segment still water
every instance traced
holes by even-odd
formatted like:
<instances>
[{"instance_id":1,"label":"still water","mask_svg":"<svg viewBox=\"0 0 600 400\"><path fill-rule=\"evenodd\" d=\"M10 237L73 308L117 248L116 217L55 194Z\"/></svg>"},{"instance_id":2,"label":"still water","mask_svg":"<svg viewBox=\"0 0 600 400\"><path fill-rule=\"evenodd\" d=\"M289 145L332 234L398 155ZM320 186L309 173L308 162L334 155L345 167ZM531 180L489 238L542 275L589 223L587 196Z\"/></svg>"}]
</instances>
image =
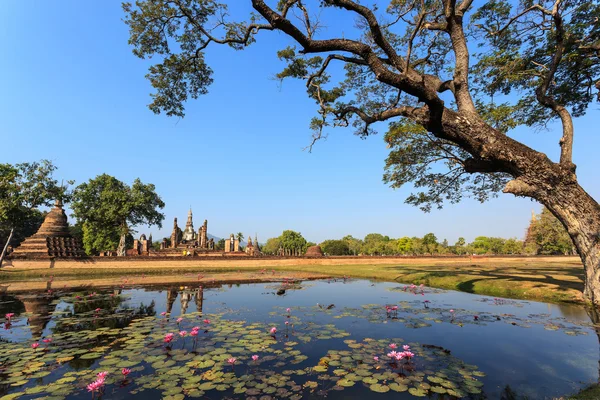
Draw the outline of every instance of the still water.
<instances>
[{"instance_id":1,"label":"still water","mask_svg":"<svg viewBox=\"0 0 600 400\"><path fill-rule=\"evenodd\" d=\"M355 399L370 398L497 399L511 395L518 399L545 399L571 394L599 379L599 340L591 318L583 307L499 299L450 291L361 280L332 280L288 283L188 286L121 286L114 288L5 294L0 299L0 317L12 314L0 331L0 398L90 399L231 398L251 399L310 398ZM98 373L108 373L98 383Z\"/></svg>"}]
</instances>

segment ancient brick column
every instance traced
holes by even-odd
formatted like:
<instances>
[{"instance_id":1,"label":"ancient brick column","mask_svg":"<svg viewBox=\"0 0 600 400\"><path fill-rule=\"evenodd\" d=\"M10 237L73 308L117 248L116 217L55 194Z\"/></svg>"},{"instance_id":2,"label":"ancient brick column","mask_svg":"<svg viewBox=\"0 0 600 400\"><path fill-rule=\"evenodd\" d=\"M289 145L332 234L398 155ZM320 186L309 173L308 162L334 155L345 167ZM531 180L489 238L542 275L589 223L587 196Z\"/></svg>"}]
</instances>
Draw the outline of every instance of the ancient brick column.
<instances>
[{"instance_id":1,"label":"ancient brick column","mask_svg":"<svg viewBox=\"0 0 600 400\"><path fill-rule=\"evenodd\" d=\"M178 242L177 237L178 229L177 222L177 218L174 218L174 224L172 233L171 238L171 247L173 248L177 248Z\"/></svg>"}]
</instances>

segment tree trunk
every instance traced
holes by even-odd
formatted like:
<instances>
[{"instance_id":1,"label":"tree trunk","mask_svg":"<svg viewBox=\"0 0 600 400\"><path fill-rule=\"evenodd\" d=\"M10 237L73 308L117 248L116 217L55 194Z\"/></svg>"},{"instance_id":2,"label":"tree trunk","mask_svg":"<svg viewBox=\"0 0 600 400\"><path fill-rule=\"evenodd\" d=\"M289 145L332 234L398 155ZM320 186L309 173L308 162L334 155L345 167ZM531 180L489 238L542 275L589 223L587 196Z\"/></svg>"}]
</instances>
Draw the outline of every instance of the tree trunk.
<instances>
[{"instance_id":1,"label":"tree trunk","mask_svg":"<svg viewBox=\"0 0 600 400\"><path fill-rule=\"evenodd\" d=\"M573 165L569 163L554 163L545 154L538 152L519 142L497 131L480 119L445 109L440 125L430 122L426 113L416 117L417 122L429 129L438 137L454 142L471 154L474 158L466 160L464 167L467 172L476 173L488 173L501 172L511 175L514 179L507 183L504 192L537 200L548 208L566 228L581 258L584 268L584 296L595 305L600 307L600 205L578 184Z\"/></svg>"},{"instance_id":2,"label":"tree trunk","mask_svg":"<svg viewBox=\"0 0 600 400\"><path fill-rule=\"evenodd\" d=\"M2 266L2 264L8 247L13 235L14 229L13 227L10 232L9 236L1 254L0 255L0 269Z\"/></svg>"},{"instance_id":3,"label":"tree trunk","mask_svg":"<svg viewBox=\"0 0 600 400\"><path fill-rule=\"evenodd\" d=\"M584 266L585 281L584 286L584 296L594 304L600 307L600 205L582 188L577 184L565 187L557 186L553 196L543 202L546 206L565 226L575 246Z\"/></svg>"},{"instance_id":4,"label":"tree trunk","mask_svg":"<svg viewBox=\"0 0 600 400\"><path fill-rule=\"evenodd\" d=\"M120 239L119 245L117 249L117 256L125 256L126 254L126 233L122 233Z\"/></svg>"}]
</instances>

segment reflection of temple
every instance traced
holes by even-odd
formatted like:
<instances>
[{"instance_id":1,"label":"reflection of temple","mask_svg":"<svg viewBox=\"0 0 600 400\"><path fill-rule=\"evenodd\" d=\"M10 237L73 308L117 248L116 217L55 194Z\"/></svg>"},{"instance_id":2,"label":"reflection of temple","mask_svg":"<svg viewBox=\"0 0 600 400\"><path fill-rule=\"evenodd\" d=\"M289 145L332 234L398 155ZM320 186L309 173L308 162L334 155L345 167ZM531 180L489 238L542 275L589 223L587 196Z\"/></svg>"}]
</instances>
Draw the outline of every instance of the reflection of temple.
<instances>
[{"instance_id":1,"label":"reflection of temple","mask_svg":"<svg viewBox=\"0 0 600 400\"><path fill-rule=\"evenodd\" d=\"M43 223L35 234L27 238L14 251L10 256L14 258L27 257L41 258L56 257L80 257L85 255L77 239L73 238L70 233L66 214L61 200L56 200L55 205L46 216Z\"/></svg>"},{"instance_id":2,"label":"reflection of temple","mask_svg":"<svg viewBox=\"0 0 600 400\"><path fill-rule=\"evenodd\" d=\"M203 304L203 288L201 287L195 290L191 290L187 287L180 292L175 288L171 288L167 290L167 295L166 312L170 314L173 310L173 306L178 296L180 297L181 309L181 315L185 314L189 306L190 301L194 301L196 308L197 312L202 312Z\"/></svg>"},{"instance_id":3,"label":"reflection of temple","mask_svg":"<svg viewBox=\"0 0 600 400\"><path fill-rule=\"evenodd\" d=\"M196 310L201 313L203 310L203 288L201 287L196 290L195 297Z\"/></svg>"},{"instance_id":4,"label":"reflection of temple","mask_svg":"<svg viewBox=\"0 0 600 400\"><path fill-rule=\"evenodd\" d=\"M177 289L173 288L172 288L167 291L167 305L166 312L171 314L173 305L178 295L178 293Z\"/></svg>"},{"instance_id":5,"label":"reflection of temple","mask_svg":"<svg viewBox=\"0 0 600 400\"><path fill-rule=\"evenodd\" d=\"M15 296L24 304L26 312L31 314L28 320L28 323L30 327L33 339L38 340L42 337L43 332L50 320L52 315L57 305L52 303L55 299L55 296L44 294L46 295Z\"/></svg>"}]
</instances>

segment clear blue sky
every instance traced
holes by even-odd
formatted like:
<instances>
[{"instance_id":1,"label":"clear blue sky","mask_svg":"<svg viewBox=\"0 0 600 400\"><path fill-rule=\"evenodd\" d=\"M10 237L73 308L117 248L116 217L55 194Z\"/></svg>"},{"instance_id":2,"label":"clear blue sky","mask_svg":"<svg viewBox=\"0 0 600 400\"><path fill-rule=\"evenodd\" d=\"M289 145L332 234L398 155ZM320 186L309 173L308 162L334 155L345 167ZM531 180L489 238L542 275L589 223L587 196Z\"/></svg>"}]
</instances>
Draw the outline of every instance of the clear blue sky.
<instances>
[{"instance_id":1,"label":"clear blue sky","mask_svg":"<svg viewBox=\"0 0 600 400\"><path fill-rule=\"evenodd\" d=\"M306 97L303 82L285 81L281 87L272 77L281 67L274 51L288 44L283 35L267 33L251 48L239 53L224 47L211 47L206 58L216 73L209 94L187 104L187 117L181 120L152 114L147 108L151 87L144 77L149 63L132 56L119 1L105 0L47 2L10 0L3 2L0 17L0 136L3 162L13 163L50 158L58 167L58 179L74 179L79 183L106 172L130 184L135 177L155 184L166 205L163 229L139 229L157 237L168 236L175 215L183 225L190 204L194 211L196 229L205 218L209 219L209 232L222 238L232 232L257 233L261 242L287 228L299 231L309 240L317 242L350 234L358 238L375 231L393 237L420 235L430 232L453 243L460 235L471 241L476 235L522 237L533 209L539 212L539 204L507 194L485 204L470 200L425 214L403 202L412 189L392 190L381 182L387 151L381 134L362 141L349 130L336 129L310 153L302 151L311 137L307 126L316 106ZM594 105L586 117L577 120L574 153L581 184L597 199L600 195L596 169L600 138L597 133L598 107ZM535 132L522 128L510 134L557 159L559 131L551 128L549 132ZM339 18L323 32L334 34L353 21Z\"/></svg>"}]
</instances>

